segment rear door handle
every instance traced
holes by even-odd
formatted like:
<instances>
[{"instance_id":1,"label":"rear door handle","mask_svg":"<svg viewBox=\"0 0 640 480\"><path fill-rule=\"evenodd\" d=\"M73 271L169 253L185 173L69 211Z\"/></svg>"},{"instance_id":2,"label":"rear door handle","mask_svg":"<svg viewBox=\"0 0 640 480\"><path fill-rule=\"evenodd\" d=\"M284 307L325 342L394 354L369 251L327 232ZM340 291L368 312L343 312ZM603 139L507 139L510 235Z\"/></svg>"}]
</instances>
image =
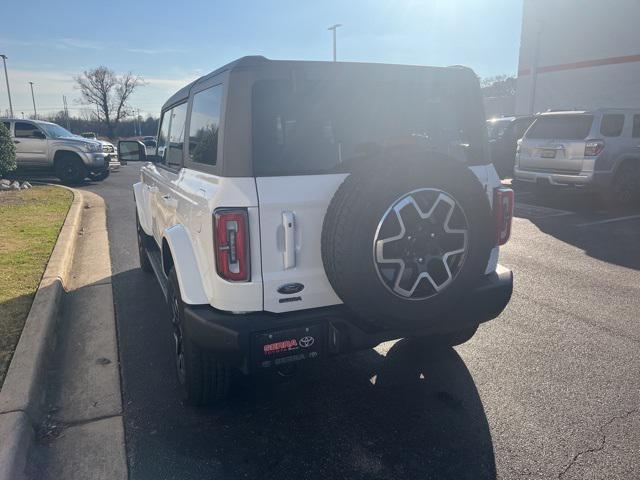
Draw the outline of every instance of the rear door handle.
<instances>
[{"instance_id":1,"label":"rear door handle","mask_svg":"<svg viewBox=\"0 0 640 480\"><path fill-rule=\"evenodd\" d=\"M295 216L293 212L289 211L284 211L282 214L282 223L284 230L284 248L283 257L284 269L294 268L296 266L295 247Z\"/></svg>"}]
</instances>

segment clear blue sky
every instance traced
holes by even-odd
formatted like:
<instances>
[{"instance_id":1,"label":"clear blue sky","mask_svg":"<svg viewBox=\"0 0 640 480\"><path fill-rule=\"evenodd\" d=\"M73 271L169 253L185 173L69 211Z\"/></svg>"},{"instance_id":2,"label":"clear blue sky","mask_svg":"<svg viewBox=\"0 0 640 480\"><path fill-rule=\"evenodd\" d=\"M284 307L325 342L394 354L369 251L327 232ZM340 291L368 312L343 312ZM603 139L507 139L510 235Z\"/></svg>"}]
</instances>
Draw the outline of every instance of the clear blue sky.
<instances>
[{"instance_id":1,"label":"clear blue sky","mask_svg":"<svg viewBox=\"0 0 640 480\"><path fill-rule=\"evenodd\" d=\"M170 2L139 0L122 1L69 0L61 1L30 0L5 2L0 11L0 52L9 56L8 65L15 113L32 111L28 81L35 81L37 106L45 114L61 108L62 94L66 94L74 111L79 112L78 93L71 78L85 69L104 64L119 73L130 71L143 77L148 83L131 99L131 106L156 115L161 105L171 93L198 76L242 55L260 54L275 59L329 60L331 56L331 33L325 29L334 22L344 24L338 31L338 60L438 65L462 64L472 67L481 77L516 72L521 28L522 0L326 0L319 1L271 0L200 1L186 0ZM0 74L0 113L8 107L4 77Z\"/></svg>"}]
</instances>

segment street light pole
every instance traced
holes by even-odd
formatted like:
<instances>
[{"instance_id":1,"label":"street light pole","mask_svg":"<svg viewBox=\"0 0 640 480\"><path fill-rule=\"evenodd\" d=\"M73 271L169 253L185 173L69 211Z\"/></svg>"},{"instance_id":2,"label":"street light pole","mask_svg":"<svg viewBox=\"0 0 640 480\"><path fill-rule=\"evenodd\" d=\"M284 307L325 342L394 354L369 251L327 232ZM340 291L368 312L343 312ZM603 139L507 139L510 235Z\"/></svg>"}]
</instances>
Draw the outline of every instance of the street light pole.
<instances>
[{"instance_id":1,"label":"street light pole","mask_svg":"<svg viewBox=\"0 0 640 480\"><path fill-rule=\"evenodd\" d=\"M33 88L34 82L30 81L29 82L31 89L32 99L34 111L34 118L37 119L37 113L35 99L34 92Z\"/></svg>"},{"instance_id":2,"label":"street light pole","mask_svg":"<svg viewBox=\"0 0 640 480\"><path fill-rule=\"evenodd\" d=\"M333 61L336 62L337 60L337 43L336 32L337 28L341 27L343 25L339 24L335 24L330 27L327 29L332 31L333 41Z\"/></svg>"},{"instance_id":3,"label":"street light pole","mask_svg":"<svg viewBox=\"0 0 640 480\"><path fill-rule=\"evenodd\" d=\"M0 54L0 56L3 60L4 69L6 82L10 111L10 116L13 117L13 110L10 89L8 76L6 64L7 56L3 54Z\"/></svg>"}]
</instances>

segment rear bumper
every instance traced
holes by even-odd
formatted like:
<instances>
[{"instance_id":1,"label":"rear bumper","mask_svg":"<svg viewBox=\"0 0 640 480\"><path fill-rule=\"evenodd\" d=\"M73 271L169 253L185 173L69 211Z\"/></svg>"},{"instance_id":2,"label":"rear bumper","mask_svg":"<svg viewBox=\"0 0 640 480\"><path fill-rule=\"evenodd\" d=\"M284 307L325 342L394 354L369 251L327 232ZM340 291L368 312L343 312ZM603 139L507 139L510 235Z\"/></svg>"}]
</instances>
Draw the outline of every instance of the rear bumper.
<instances>
[{"instance_id":1,"label":"rear bumper","mask_svg":"<svg viewBox=\"0 0 640 480\"><path fill-rule=\"evenodd\" d=\"M515 179L523 182L538 183L559 186L571 186L582 187L591 185L593 182L593 172L581 172L573 174L550 172L532 171L515 167L514 172Z\"/></svg>"},{"instance_id":2,"label":"rear bumper","mask_svg":"<svg viewBox=\"0 0 640 480\"><path fill-rule=\"evenodd\" d=\"M107 155L103 153L82 153L83 160L89 172L94 173L99 173L109 169L109 160Z\"/></svg>"},{"instance_id":3,"label":"rear bumper","mask_svg":"<svg viewBox=\"0 0 640 480\"><path fill-rule=\"evenodd\" d=\"M582 172L574 174L566 174L551 172L540 172L517 168L514 169L514 178L519 181L553 186L558 187L569 187L592 190L599 190L606 189L612 181L613 177L613 171L608 171Z\"/></svg>"},{"instance_id":4,"label":"rear bumper","mask_svg":"<svg viewBox=\"0 0 640 480\"><path fill-rule=\"evenodd\" d=\"M484 277L481 283L447 315L425 326L424 330L408 332L384 330L372 331L364 325L343 305L279 314L264 312L253 312L245 314L236 314L220 311L210 306L185 306L185 329L193 341L211 352L218 358L238 367L245 373L261 369L257 358L255 343L256 337L272 333L276 338L278 332L309 328L321 333L323 356L344 353L373 347L385 341L406 337L453 332L475 323L483 323L496 317L504 310L510 299L513 286L513 272L499 265L496 271Z\"/></svg>"}]
</instances>

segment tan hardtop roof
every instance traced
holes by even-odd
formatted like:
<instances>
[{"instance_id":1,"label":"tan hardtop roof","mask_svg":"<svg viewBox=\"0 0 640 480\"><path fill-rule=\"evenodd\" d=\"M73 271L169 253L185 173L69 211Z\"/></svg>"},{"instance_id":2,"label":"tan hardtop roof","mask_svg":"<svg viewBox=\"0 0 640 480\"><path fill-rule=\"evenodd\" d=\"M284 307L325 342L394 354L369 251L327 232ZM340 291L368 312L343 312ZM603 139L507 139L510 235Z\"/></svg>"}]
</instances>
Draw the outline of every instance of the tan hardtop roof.
<instances>
[{"instance_id":1,"label":"tan hardtop roof","mask_svg":"<svg viewBox=\"0 0 640 480\"><path fill-rule=\"evenodd\" d=\"M417 68L433 70L450 70L455 69L472 71L469 68L457 65L448 67L441 67L412 65L377 63L355 62L308 61L296 60L272 60L262 56L245 56L227 64L195 80L179 90L167 100L162 107L162 111L170 107L187 99L191 88L196 84L204 81L223 72L243 68L260 67L270 65L279 66L283 68L299 66L320 66L324 64L333 68L358 68L358 67L387 69L392 68L406 69L409 68Z\"/></svg>"}]
</instances>

